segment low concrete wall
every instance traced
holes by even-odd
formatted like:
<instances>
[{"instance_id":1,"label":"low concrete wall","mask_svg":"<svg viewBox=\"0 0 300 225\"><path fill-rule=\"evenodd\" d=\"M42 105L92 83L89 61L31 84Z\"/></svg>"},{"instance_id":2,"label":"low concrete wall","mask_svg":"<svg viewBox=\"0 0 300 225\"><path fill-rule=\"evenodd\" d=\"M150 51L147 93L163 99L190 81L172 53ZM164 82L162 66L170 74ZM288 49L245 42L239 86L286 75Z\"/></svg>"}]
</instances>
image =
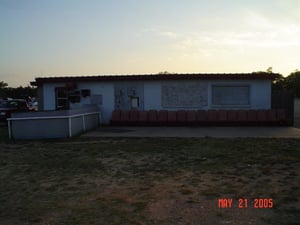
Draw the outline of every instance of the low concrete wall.
<instances>
[{"instance_id":1,"label":"low concrete wall","mask_svg":"<svg viewBox=\"0 0 300 225\"><path fill-rule=\"evenodd\" d=\"M55 111L32 112L22 113L14 113L8 121L9 133L10 139L34 139L57 138L63 138L76 136L84 132L95 128L99 126L101 122L101 115L100 111L98 107L85 107L85 108L69 110Z\"/></svg>"}]
</instances>

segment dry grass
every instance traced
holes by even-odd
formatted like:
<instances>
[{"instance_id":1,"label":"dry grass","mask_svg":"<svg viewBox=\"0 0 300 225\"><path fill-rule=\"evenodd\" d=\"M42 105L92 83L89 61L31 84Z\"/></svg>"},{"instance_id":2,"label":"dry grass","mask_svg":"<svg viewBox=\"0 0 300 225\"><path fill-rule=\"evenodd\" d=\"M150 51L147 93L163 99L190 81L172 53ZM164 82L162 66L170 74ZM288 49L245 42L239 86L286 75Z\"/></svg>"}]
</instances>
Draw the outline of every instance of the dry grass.
<instances>
[{"instance_id":1,"label":"dry grass","mask_svg":"<svg viewBox=\"0 0 300 225\"><path fill-rule=\"evenodd\" d=\"M80 139L56 141L0 143L0 225L47 224L51 225L98 224L242 224L299 224L300 212L299 196L300 172L300 141L289 139L212 139L208 138L198 139L150 138L132 139L105 138L96 140ZM271 209L253 209L251 201L255 198L273 198L275 207ZM233 198L234 205L233 209L218 209L217 204L218 198ZM246 198L250 200L249 209L238 209L238 198Z\"/></svg>"}]
</instances>

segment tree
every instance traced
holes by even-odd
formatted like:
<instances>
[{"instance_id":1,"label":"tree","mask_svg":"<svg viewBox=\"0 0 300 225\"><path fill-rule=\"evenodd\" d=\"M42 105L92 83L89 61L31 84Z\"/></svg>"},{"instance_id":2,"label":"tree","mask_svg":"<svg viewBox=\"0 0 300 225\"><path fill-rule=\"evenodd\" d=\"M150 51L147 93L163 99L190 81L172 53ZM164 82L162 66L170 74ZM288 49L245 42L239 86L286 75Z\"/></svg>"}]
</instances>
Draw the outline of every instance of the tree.
<instances>
[{"instance_id":1,"label":"tree","mask_svg":"<svg viewBox=\"0 0 300 225\"><path fill-rule=\"evenodd\" d=\"M272 67L268 67L267 72L269 73L273 73L273 68Z\"/></svg>"},{"instance_id":2,"label":"tree","mask_svg":"<svg viewBox=\"0 0 300 225\"><path fill-rule=\"evenodd\" d=\"M273 76L274 76L274 80L272 82L272 89L273 91L282 90L285 88L285 77L282 75L278 73L273 73L273 67L268 67L266 71L258 71L253 73L258 74L265 74L263 75L269 74Z\"/></svg>"},{"instance_id":3,"label":"tree","mask_svg":"<svg viewBox=\"0 0 300 225\"><path fill-rule=\"evenodd\" d=\"M34 88L30 86L24 87L20 86L16 88L12 88L10 87L6 88L6 97L19 98L27 97L29 96L31 97L36 96L36 88Z\"/></svg>"},{"instance_id":4,"label":"tree","mask_svg":"<svg viewBox=\"0 0 300 225\"><path fill-rule=\"evenodd\" d=\"M2 81L0 81L0 99L1 97L3 98L7 97L16 98L21 98L28 97L28 96L32 97L37 95L37 91L36 88L29 86L29 85L25 87L20 86L16 88L8 87L8 84Z\"/></svg>"},{"instance_id":5,"label":"tree","mask_svg":"<svg viewBox=\"0 0 300 225\"><path fill-rule=\"evenodd\" d=\"M283 75L279 74L273 74L275 77L272 83L272 90L281 90L285 88L285 77Z\"/></svg>"},{"instance_id":6,"label":"tree","mask_svg":"<svg viewBox=\"0 0 300 225\"><path fill-rule=\"evenodd\" d=\"M2 81L0 81L0 89L6 88L8 85L8 84Z\"/></svg>"},{"instance_id":7,"label":"tree","mask_svg":"<svg viewBox=\"0 0 300 225\"><path fill-rule=\"evenodd\" d=\"M0 99L2 97L6 97L5 94L6 86L7 88L8 84L2 81L0 81Z\"/></svg>"},{"instance_id":8,"label":"tree","mask_svg":"<svg viewBox=\"0 0 300 225\"><path fill-rule=\"evenodd\" d=\"M294 92L295 96L299 98L300 96L300 71L296 70L296 71L292 73L287 77L285 79L285 85L284 83L285 88Z\"/></svg>"}]
</instances>

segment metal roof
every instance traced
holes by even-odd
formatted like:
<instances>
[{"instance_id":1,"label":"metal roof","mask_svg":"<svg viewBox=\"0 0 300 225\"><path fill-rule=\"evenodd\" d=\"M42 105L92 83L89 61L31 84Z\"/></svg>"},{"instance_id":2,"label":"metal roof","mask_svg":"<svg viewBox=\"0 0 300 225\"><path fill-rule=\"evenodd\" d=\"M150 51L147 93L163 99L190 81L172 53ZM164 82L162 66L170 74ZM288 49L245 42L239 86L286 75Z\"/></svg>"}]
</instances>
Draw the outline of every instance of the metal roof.
<instances>
[{"instance_id":1,"label":"metal roof","mask_svg":"<svg viewBox=\"0 0 300 225\"><path fill-rule=\"evenodd\" d=\"M177 74L173 73L167 74L154 74L132 75L108 75L86 76L70 76L38 77L34 79L36 80L31 82L31 85L39 86L45 83L71 82L98 81L136 81L159 80L220 80L218 79L227 80L242 80L246 79L257 80L273 80L276 74L272 73L262 72L256 72L252 73L196 73L188 74L190 73L182 74Z\"/></svg>"}]
</instances>

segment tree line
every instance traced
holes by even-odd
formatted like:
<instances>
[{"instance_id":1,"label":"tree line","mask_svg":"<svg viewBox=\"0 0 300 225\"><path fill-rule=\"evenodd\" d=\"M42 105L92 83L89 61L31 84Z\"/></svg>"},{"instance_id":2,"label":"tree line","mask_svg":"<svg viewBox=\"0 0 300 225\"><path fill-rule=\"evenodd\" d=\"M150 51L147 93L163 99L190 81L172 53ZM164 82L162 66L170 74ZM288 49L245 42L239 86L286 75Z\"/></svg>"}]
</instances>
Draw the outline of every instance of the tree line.
<instances>
[{"instance_id":1,"label":"tree line","mask_svg":"<svg viewBox=\"0 0 300 225\"><path fill-rule=\"evenodd\" d=\"M35 97L37 96L37 92L36 88L28 85L27 87L20 86L16 88L10 87L8 87L8 84L3 81L0 81L0 98L9 98L7 97L13 98L30 97Z\"/></svg>"},{"instance_id":2,"label":"tree line","mask_svg":"<svg viewBox=\"0 0 300 225\"><path fill-rule=\"evenodd\" d=\"M277 90L288 90L293 92L295 96L295 97L300 98L300 71L296 70L296 71L291 73L289 76L285 77L284 76L280 74L276 74L275 76L276 76L275 80L274 80L272 85L272 89L276 91Z\"/></svg>"}]
</instances>

